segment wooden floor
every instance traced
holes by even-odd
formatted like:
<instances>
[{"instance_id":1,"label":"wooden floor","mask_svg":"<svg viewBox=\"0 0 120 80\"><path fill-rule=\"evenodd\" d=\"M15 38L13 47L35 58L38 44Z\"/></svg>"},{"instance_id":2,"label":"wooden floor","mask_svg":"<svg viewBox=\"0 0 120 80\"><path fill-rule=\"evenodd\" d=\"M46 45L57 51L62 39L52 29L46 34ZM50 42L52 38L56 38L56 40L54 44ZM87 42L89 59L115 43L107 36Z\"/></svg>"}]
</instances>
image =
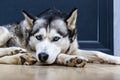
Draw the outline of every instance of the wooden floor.
<instances>
[{"instance_id":1,"label":"wooden floor","mask_svg":"<svg viewBox=\"0 0 120 80\"><path fill-rule=\"evenodd\" d=\"M7 65L1 64L0 67L0 80L120 80L120 65L113 65L97 64L87 64L85 68L66 67L64 66L37 66L39 65L35 66L27 66L23 65L25 66L17 65Z\"/></svg>"}]
</instances>

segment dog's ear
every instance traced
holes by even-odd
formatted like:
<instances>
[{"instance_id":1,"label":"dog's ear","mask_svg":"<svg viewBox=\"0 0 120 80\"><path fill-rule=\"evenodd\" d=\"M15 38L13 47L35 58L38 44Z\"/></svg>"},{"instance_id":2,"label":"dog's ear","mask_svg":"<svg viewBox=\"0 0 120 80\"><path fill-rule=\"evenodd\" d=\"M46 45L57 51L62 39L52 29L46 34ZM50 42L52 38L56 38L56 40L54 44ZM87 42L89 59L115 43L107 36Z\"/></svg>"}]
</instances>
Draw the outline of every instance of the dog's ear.
<instances>
[{"instance_id":1,"label":"dog's ear","mask_svg":"<svg viewBox=\"0 0 120 80\"><path fill-rule=\"evenodd\" d=\"M35 20L35 18L29 14L29 13L24 10L22 10L22 12L25 18L26 24L26 28L27 30L31 30L33 28L33 24Z\"/></svg>"},{"instance_id":2,"label":"dog's ear","mask_svg":"<svg viewBox=\"0 0 120 80\"><path fill-rule=\"evenodd\" d=\"M67 21L68 28L71 30L75 29L76 24L77 16L78 9L76 7L69 15L66 21Z\"/></svg>"}]
</instances>

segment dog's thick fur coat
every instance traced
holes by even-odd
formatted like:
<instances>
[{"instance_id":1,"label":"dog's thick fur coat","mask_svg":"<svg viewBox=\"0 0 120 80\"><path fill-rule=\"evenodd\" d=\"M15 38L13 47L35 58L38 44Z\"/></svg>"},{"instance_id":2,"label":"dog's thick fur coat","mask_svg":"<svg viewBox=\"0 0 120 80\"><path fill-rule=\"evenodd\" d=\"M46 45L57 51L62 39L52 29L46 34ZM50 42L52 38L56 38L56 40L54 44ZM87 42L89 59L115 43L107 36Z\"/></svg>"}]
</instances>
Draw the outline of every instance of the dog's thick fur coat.
<instances>
[{"instance_id":1,"label":"dog's thick fur coat","mask_svg":"<svg viewBox=\"0 0 120 80\"><path fill-rule=\"evenodd\" d=\"M29 14L25 11L23 9L23 14L25 18L26 19L20 22L21 23L16 24L1 26L0 29L0 54L0 63L3 64L25 64L29 65L33 64L37 61L42 64L53 64L53 63L70 66L81 67L85 67L83 66L87 63L85 62L99 62L113 64L120 64L120 57L112 56L101 52L95 51L90 51L78 49L77 34L76 26L77 14L78 9L74 9L70 14L71 15L67 16L58 10L49 10L39 15L41 16L37 17L34 17Z\"/></svg>"}]
</instances>

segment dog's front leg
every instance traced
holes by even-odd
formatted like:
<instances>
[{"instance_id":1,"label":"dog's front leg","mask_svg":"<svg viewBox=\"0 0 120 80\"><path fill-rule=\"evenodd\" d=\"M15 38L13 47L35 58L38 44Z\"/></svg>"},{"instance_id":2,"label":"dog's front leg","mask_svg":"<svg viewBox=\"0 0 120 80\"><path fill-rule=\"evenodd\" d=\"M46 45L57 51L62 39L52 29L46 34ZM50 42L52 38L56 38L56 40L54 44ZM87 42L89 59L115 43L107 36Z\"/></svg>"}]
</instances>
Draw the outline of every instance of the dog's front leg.
<instances>
[{"instance_id":1,"label":"dog's front leg","mask_svg":"<svg viewBox=\"0 0 120 80\"><path fill-rule=\"evenodd\" d=\"M72 54L76 55L81 56L87 59L89 63L90 62L98 62L102 63L115 64L120 64L120 57L109 55L102 52L96 51L94 51L82 50L79 49L77 50Z\"/></svg>"},{"instance_id":2,"label":"dog's front leg","mask_svg":"<svg viewBox=\"0 0 120 80\"><path fill-rule=\"evenodd\" d=\"M26 65L32 65L36 63L37 62L36 58L32 57L34 56L28 55L28 53L20 53L18 54L6 56L0 58L0 64L13 64Z\"/></svg>"},{"instance_id":3,"label":"dog's front leg","mask_svg":"<svg viewBox=\"0 0 120 80\"><path fill-rule=\"evenodd\" d=\"M71 55L63 54L59 54L56 60L56 63L59 64L73 67L84 67L86 63L86 60L84 58L76 56L77 55Z\"/></svg>"},{"instance_id":4,"label":"dog's front leg","mask_svg":"<svg viewBox=\"0 0 120 80\"><path fill-rule=\"evenodd\" d=\"M0 48L0 57L9 56L7 55L12 55L20 53L23 53L28 52L24 49L19 47L9 47L7 48Z\"/></svg>"},{"instance_id":5,"label":"dog's front leg","mask_svg":"<svg viewBox=\"0 0 120 80\"><path fill-rule=\"evenodd\" d=\"M29 55L31 53L26 53L28 52L24 49L19 47L9 47L7 48L0 48L0 64L18 64L25 65L23 64L27 65L31 65L35 63L37 61L33 56Z\"/></svg>"}]
</instances>

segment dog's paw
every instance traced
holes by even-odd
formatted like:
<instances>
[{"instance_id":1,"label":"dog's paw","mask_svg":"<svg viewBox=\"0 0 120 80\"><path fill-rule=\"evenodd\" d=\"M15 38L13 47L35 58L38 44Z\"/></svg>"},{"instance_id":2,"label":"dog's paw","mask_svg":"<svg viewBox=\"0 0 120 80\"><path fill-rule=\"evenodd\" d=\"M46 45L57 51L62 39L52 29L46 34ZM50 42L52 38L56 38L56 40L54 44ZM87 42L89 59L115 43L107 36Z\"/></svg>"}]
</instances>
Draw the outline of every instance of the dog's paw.
<instances>
[{"instance_id":1,"label":"dog's paw","mask_svg":"<svg viewBox=\"0 0 120 80\"><path fill-rule=\"evenodd\" d=\"M27 54L24 54L20 56L20 60L19 64L24 65L32 65L36 63L37 61L37 59L36 58L32 56Z\"/></svg>"},{"instance_id":2,"label":"dog's paw","mask_svg":"<svg viewBox=\"0 0 120 80\"><path fill-rule=\"evenodd\" d=\"M81 68L85 66L87 62L88 61L83 58L75 57L74 58L70 58L70 59L66 61L66 65L69 66L76 67L80 67Z\"/></svg>"},{"instance_id":3,"label":"dog's paw","mask_svg":"<svg viewBox=\"0 0 120 80\"><path fill-rule=\"evenodd\" d=\"M26 53L28 51L22 48L16 47L11 47L11 50L9 54L7 55L12 55L20 53Z\"/></svg>"}]
</instances>

